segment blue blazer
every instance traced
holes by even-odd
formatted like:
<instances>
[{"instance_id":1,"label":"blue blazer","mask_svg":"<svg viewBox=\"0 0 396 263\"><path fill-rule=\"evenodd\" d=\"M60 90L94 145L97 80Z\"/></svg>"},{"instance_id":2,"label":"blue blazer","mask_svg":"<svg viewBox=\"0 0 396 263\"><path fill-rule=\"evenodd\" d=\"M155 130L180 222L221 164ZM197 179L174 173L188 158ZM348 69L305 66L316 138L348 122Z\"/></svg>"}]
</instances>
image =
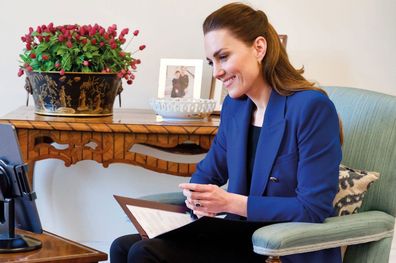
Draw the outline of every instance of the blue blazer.
<instances>
[{"instance_id":1,"label":"blue blazer","mask_svg":"<svg viewBox=\"0 0 396 263\"><path fill-rule=\"evenodd\" d=\"M326 218L333 215L333 201L338 189L339 165L342 157L340 141L338 116L334 106L328 97L317 91L303 91L297 92L290 96L281 96L274 89L270 97L264 117L256 152L252 177L250 186L247 185L247 138L252 115L253 103L249 98L233 99L227 96L223 104L221 115L221 120L218 132L206 157L197 165L197 169L190 181L194 183L224 185L228 182L228 191L234 193L248 196L247 213L247 220L252 221L272 222L277 221L309 222L320 223ZM282 262L341 262L339 249L331 249L321 251L301 254L284 257Z\"/></svg>"}]
</instances>

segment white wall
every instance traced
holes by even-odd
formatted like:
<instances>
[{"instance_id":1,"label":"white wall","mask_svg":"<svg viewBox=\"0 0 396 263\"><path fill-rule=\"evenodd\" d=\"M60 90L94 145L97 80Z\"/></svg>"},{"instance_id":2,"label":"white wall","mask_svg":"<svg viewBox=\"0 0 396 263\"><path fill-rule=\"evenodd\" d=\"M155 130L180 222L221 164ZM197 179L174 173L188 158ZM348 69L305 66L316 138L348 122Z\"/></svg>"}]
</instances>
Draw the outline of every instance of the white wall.
<instances>
[{"instance_id":1,"label":"white wall","mask_svg":"<svg viewBox=\"0 0 396 263\"><path fill-rule=\"evenodd\" d=\"M0 67L1 77L0 92L6 92L7 96L0 96L0 114L5 113L25 103L24 78L16 78L19 55L23 47L20 36L26 33L29 26L47 24L52 20L55 24L72 23L98 23L106 26L116 23L120 27L140 28L141 34L132 45L135 49L141 43L147 44L147 49L140 54L143 62L139 70L135 84L131 87L126 85L123 95L124 107L149 108L148 100L156 95L159 71L159 59L167 57L180 58L204 58L201 27L202 20L213 10L230 1L212 0L191 1L165 0L161 1L149 0L141 1L69 0L62 4L47 0L39 0L32 2L7 0L0 3L0 22L2 27L0 36L1 54ZM304 65L307 77L325 85L342 85L374 90L396 95L396 53L393 49L396 45L396 0L336 0L332 1L286 0L249 1L256 7L267 11L269 18L280 33L289 34L288 48L291 59L297 67ZM209 67L205 67L202 97L207 97L210 78Z\"/></svg>"},{"instance_id":2,"label":"white wall","mask_svg":"<svg viewBox=\"0 0 396 263\"><path fill-rule=\"evenodd\" d=\"M0 65L0 115L4 114L25 103L24 78L17 78L18 56L23 46L19 36L27 32L28 27L52 22L56 24L73 23L97 23L107 26L115 23L120 27L140 28L141 34L133 43L133 48L144 43L148 48L139 54L142 62L134 86L124 86L123 99L124 108L149 108L148 100L156 95L159 71L159 58L204 58L201 28L202 21L209 13L229 1L213 0L189 1L166 0L162 1L148 0L142 1L70 0L61 2L39 0L35 1L0 1L0 50L1 54ZM289 35L288 48L290 57L296 68L304 65L307 78L318 81L321 85L336 85L351 86L396 95L396 28L396 0L335 0L331 1L287 0L253 0L251 4L266 11L278 32ZM36 169L35 188L39 195L38 205L45 228L75 240L87 242L106 251L113 237L134 231L112 197L112 193L136 196L157 192L176 190L178 183L187 179L160 174L121 164L112 165L107 170L92 161L85 161L66 169L60 161L47 160L39 162ZM207 98L209 93L210 69L205 65L202 97Z\"/></svg>"}]
</instances>

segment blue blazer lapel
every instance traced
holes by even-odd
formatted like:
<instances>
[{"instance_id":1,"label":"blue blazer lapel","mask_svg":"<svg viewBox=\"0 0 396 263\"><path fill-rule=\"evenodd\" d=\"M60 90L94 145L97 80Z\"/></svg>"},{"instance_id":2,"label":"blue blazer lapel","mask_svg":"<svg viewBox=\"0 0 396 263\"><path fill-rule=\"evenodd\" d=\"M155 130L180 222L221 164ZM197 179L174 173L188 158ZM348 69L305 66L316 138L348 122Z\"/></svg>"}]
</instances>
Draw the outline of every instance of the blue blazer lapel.
<instances>
[{"instance_id":1,"label":"blue blazer lapel","mask_svg":"<svg viewBox=\"0 0 396 263\"><path fill-rule=\"evenodd\" d=\"M264 116L264 121L262 126L258 143L256 153L250 189L250 195L261 196L264 192L267 185L268 179L281 143L285 129L286 122L284 118L285 112L286 96L282 96L273 90ZM244 154L246 159L246 150ZM245 167L246 165L246 160L245 161Z\"/></svg>"},{"instance_id":2,"label":"blue blazer lapel","mask_svg":"<svg viewBox=\"0 0 396 263\"><path fill-rule=\"evenodd\" d=\"M228 188L233 190L231 191L239 194L248 195L247 177L247 148L248 132L251 121L251 117L252 111L254 105L252 101L248 98L246 98L240 109L233 117L233 125L232 129L233 133L232 140L232 144L235 148L233 152L233 161L231 169L234 176L235 176L236 180L231 180L235 183Z\"/></svg>"}]
</instances>

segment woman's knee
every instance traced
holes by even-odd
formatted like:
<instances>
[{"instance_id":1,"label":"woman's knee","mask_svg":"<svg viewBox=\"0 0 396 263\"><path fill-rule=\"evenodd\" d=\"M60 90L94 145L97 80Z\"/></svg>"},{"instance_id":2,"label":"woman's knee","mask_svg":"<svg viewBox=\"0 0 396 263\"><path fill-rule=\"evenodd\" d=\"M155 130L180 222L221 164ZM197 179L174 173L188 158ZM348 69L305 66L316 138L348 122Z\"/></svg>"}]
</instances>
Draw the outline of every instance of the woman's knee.
<instances>
[{"instance_id":1,"label":"woman's knee","mask_svg":"<svg viewBox=\"0 0 396 263\"><path fill-rule=\"evenodd\" d=\"M137 262L161 262L167 248L165 248L162 240L150 239L148 240L142 240L133 244L133 245L129 251L128 258L128 263Z\"/></svg>"},{"instance_id":2,"label":"woman's knee","mask_svg":"<svg viewBox=\"0 0 396 263\"><path fill-rule=\"evenodd\" d=\"M141 240L140 236L138 235L125 235L127 236L122 236L114 240L111 245L110 250L110 258L111 262L126 262L130 248L134 245L133 244Z\"/></svg>"}]
</instances>

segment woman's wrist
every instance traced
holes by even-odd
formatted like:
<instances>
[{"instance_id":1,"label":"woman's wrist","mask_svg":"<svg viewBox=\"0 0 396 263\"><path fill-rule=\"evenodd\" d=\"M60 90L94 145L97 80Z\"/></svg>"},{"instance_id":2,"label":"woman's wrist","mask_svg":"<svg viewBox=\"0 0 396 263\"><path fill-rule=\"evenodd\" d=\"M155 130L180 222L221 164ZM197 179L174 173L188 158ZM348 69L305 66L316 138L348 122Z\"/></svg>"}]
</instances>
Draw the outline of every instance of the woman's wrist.
<instances>
[{"instance_id":1,"label":"woman's wrist","mask_svg":"<svg viewBox=\"0 0 396 263\"><path fill-rule=\"evenodd\" d=\"M228 201L228 206L226 210L228 210L226 212L239 215L242 216L247 217L247 203L248 197L246 196L232 193L228 193L229 196Z\"/></svg>"}]
</instances>

